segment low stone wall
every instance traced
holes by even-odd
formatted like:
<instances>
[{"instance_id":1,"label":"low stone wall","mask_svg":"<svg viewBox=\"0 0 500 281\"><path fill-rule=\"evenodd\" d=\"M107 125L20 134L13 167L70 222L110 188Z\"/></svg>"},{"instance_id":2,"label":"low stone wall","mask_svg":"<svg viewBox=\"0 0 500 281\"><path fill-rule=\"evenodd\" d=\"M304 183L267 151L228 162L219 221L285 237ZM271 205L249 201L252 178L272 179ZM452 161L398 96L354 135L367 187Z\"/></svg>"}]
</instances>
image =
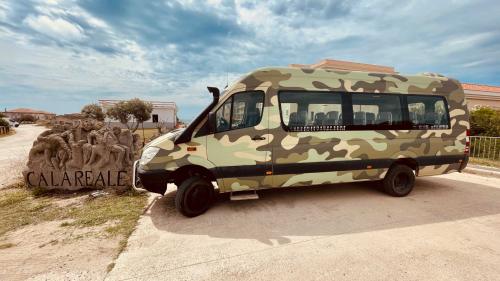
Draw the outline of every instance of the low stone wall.
<instances>
[{"instance_id":1,"label":"low stone wall","mask_svg":"<svg viewBox=\"0 0 500 281\"><path fill-rule=\"evenodd\" d=\"M69 123L55 125L52 129L45 131L38 136L30 151L27 166L23 173L26 184L32 187L40 187L48 189L56 189L75 190L83 188L125 187L131 185L132 177L132 163L138 155L141 145L138 135L117 127L106 126L101 122L90 119L84 119Z\"/></svg>"},{"instance_id":2,"label":"low stone wall","mask_svg":"<svg viewBox=\"0 0 500 281\"><path fill-rule=\"evenodd\" d=\"M147 122L145 122L139 126L138 130L139 130L143 127L145 128L143 129L148 129L157 128L159 124L160 123ZM175 128L175 124L172 122L164 122L160 125L168 129L173 129ZM113 121L109 122L106 123L108 123L112 126L117 126L123 128L127 128L126 125L123 124L119 122Z\"/></svg>"}]
</instances>

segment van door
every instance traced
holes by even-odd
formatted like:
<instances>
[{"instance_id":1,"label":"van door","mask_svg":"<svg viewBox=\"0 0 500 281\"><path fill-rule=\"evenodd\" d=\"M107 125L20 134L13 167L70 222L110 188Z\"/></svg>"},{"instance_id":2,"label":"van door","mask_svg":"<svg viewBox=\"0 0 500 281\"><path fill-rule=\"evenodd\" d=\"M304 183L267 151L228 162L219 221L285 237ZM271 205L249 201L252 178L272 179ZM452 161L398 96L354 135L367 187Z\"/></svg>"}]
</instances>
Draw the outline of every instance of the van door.
<instances>
[{"instance_id":1,"label":"van door","mask_svg":"<svg viewBox=\"0 0 500 281\"><path fill-rule=\"evenodd\" d=\"M224 187L220 187L222 192L249 190L270 186L271 162L271 153L269 147L270 136L268 132L267 115L264 105L265 96L263 91L245 91L230 95L219 108L215 109L215 133L207 136L207 152L208 158L216 167L216 176L223 179Z\"/></svg>"},{"instance_id":2,"label":"van door","mask_svg":"<svg viewBox=\"0 0 500 281\"><path fill-rule=\"evenodd\" d=\"M331 183L344 178L336 172L337 163L344 160L347 153L346 147L341 147L342 139L346 135L341 132L344 128L343 121L344 112L341 93L318 91L283 90L278 93L280 111L275 115L281 114L281 126L276 128L271 133L280 141L275 141L273 147L273 185L277 187L302 186Z\"/></svg>"}]
</instances>

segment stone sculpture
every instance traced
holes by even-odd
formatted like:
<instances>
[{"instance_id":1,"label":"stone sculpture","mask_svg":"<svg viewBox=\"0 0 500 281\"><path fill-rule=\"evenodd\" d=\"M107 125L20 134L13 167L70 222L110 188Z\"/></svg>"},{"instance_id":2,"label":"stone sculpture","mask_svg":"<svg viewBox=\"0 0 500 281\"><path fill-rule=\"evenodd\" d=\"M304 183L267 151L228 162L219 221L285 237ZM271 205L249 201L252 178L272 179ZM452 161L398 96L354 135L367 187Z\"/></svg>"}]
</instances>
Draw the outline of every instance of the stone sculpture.
<instances>
[{"instance_id":1,"label":"stone sculpture","mask_svg":"<svg viewBox=\"0 0 500 281\"><path fill-rule=\"evenodd\" d=\"M83 119L73 123L57 124L52 128L40 134L34 142L29 154L27 166L23 173L25 181L29 186L56 189L76 190L83 188L124 187L130 185L131 179L132 163L138 155L141 146L139 136L126 129L115 127L111 128L98 121L90 119Z\"/></svg>"}]
</instances>

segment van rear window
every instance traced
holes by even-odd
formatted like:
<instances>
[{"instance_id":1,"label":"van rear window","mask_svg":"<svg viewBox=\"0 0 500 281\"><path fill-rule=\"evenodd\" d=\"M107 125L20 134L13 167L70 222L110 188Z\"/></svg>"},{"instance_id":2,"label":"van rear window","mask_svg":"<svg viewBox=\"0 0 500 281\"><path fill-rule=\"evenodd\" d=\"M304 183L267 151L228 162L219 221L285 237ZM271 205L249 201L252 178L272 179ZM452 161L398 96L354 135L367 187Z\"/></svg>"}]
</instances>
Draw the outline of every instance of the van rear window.
<instances>
[{"instance_id":1,"label":"van rear window","mask_svg":"<svg viewBox=\"0 0 500 281\"><path fill-rule=\"evenodd\" d=\"M425 96L409 95L407 99L409 115L409 121L411 122L412 128L417 129L449 129L449 117L448 112L444 98L439 96Z\"/></svg>"}]
</instances>

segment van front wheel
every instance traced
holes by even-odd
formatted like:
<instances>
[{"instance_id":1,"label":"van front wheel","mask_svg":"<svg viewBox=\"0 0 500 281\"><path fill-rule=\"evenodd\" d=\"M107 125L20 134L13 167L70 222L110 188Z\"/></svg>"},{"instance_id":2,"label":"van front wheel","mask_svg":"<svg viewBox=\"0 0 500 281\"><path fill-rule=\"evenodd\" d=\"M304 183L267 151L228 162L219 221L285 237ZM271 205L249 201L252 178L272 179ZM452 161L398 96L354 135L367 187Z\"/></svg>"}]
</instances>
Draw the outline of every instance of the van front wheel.
<instances>
[{"instance_id":1,"label":"van front wheel","mask_svg":"<svg viewBox=\"0 0 500 281\"><path fill-rule=\"evenodd\" d=\"M395 165L389 170L384 179L383 182L384 191L392 196L398 197L402 197L408 195L412 190L414 186L415 178L413 171L410 167L403 165Z\"/></svg>"},{"instance_id":2,"label":"van front wheel","mask_svg":"<svg viewBox=\"0 0 500 281\"><path fill-rule=\"evenodd\" d=\"M202 214L207 211L212 203L214 194L214 189L212 183L207 180L199 176L196 176L189 178L182 183L181 183L177 190L175 201L176 209L180 212L185 216L190 217L194 217Z\"/></svg>"}]
</instances>

